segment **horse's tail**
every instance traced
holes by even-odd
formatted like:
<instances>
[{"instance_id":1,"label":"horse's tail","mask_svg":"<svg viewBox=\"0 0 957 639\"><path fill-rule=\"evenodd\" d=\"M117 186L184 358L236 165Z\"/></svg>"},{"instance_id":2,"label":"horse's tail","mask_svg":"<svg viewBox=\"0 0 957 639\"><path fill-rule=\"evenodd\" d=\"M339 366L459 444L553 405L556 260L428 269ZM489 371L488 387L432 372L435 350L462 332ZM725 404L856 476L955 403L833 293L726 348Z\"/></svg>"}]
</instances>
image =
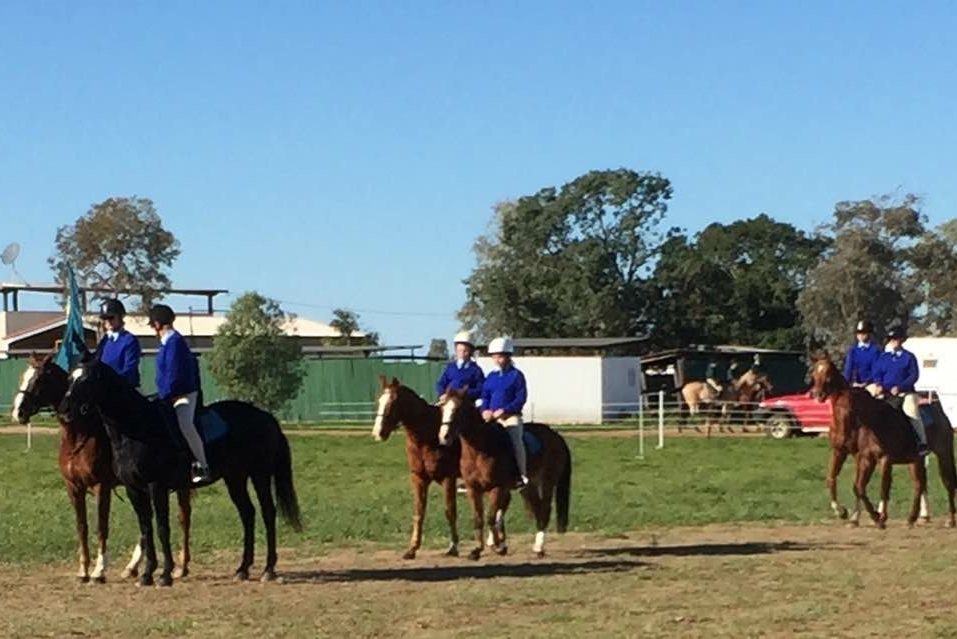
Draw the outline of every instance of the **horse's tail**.
<instances>
[{"instance_id":1,"label":"horse's tail","mask_svg":"<svg viewBox=\"0 0 957 639\"><path fill-rule=\"evenodd\" d=\"M572 460L571 453L564 439L559 436L559 438L565 451L565 464L563 469L556 488L555 497L557 520L556 524L558 533L563 533L567 531L569 520L570 487L572 468Z\"/></svg>"},{"instance_id":2,"label":"horse's tail","mask_svg":"<svg viewBox=\"0 0 957 639\"><path fill-rule=\"evenodd\" d=\"M293 482L291 452L287 438L280 428L277 421L276 426L279 437L279 447L276 458L274 470L274 478L278 510L283 519L297 532L302 531L301 515L297 497Z\"/></svg>"}]
</instances>

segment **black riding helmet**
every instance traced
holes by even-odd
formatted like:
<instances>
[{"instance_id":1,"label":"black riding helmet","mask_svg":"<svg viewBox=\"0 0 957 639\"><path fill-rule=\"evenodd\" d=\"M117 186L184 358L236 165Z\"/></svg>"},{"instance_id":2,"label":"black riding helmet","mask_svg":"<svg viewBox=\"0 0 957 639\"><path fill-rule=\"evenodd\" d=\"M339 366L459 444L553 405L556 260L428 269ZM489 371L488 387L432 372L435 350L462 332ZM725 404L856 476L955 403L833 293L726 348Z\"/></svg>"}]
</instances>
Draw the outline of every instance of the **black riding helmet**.
<instances>
[{"instance_id":1,"label":"black riding helmet","mask_svg":"<svg viewBox=\"0 0 957 639\"><path fill-rule=\"evenodd\" d=\"M857 333L874 334L874 328L873 323L869 320L861 320L856 324L855 331Z\"/></svg>"},{"instance_id":2,"label":"black riding helmet","mask_svg":"<svg viewBox=\"0 0 957 639\"><path fill-rule=\"evenodd\" d=\"M162 304L157 304L152 307L149 312L149 320L150 324L157 322L162 326L172 325L176 317L174 311L169 306Z\"/></svg>"},{"instance_id":3,"label":"black riding helmet","mask_svg":"<svg viewBox=\"0 0 957 639\"><path fill-rule=\"evenodd\" d=\"M100 318L105 320L114 317L124 317L126 313L125 307L121 301L117 299L108 299L100 306Z\"/></svg>"},{"instance_id":4,"label":"black riding helmet","mask_svg":"<svg viewBox=\"0 0 957 639\"><path fill-rule=\"evenodd\" d=\"M888 330L886 335L888 340L892 339L905 340L907 336L906 332L903 328L899 328L895 327Z\"/></svg>"}]
</instances>

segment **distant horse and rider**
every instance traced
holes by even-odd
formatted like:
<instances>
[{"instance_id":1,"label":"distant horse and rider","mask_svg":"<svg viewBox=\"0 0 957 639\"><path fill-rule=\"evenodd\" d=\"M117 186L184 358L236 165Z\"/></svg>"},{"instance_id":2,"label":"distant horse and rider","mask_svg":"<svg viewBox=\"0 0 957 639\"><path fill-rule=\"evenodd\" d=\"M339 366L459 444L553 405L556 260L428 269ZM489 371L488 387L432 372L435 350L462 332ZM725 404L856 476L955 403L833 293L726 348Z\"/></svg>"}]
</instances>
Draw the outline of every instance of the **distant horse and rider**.
<instances>
[{"instance_id":1,"label":"distant horse and rider","mask_svg":"<svg viewBox=\"0 0 957 639\"><path fill-rule=\"evenodd\" d=\"M753 411L757 404L773 391L773 384L770 377L755 364L745 372L738 375L736 363L732 363L725 382L717 381L717 366L713 361L708 367L705 380L695 380L687 382L680 388L681 415L678 427L679 433L688 419L703 418L706 432L710 436L713 423L718 425L719 432L733 432L730 424L732 420L741 423L742 429L746 432ZM695 424L695 430L701 431L700 427Z\"/></svg>"}]
</instances>

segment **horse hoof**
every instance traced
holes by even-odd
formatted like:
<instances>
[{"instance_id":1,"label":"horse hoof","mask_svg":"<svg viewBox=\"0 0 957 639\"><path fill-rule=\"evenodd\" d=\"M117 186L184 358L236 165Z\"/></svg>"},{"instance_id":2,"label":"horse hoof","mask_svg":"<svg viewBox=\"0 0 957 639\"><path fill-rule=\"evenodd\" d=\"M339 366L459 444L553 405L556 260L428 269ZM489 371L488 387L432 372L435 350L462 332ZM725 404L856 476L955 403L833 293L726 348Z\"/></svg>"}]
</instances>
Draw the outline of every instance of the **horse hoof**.
<instances>
[{"instance_id":1,"label":"horse hoof","mask_svg":"<svg viewBox=\"0 0 957 639\"><path fill-rule=\"evenodd\" d=\"M121 579L136 579L138 576L138 569L124 569L121 574Z\"/></svg>"},{"instance_id":2,"label":"horse hoof","mask_svg":"<svg viewBox=\"0 0 957 639\"><path fill-rule=\"evenodd\" d=\"M162 588L171 587L173 584L173 578L169 575L161 575L158 580L157 585Z\"/></svg>"},{"instance_id":3,"label":"horse hoof","mask_svg":"<svg viewBox=\"0 0 957 639\"><path fill-rule=\"evenodd\" d=\"M146 587L155 585L152 576L146 575L142 575L137 582L137 587Z\"/></svg>"},{"instance_id":4,"label":"horse hoof","mask_svg":"<svg viewBox=\"0 0 957 639\"><path fill-rule=\"evenodd\" d=\"M189 571L188 567L176 567L173 572L172 575L174 579L181 579L186 577L189 575Z\"/></svg>"},{"instance_id":5,"label":"horse hoof","mask_svg":"<svg viewBox=\"0 0 957 639\"><path fill-rule=\"evenodd\" d=\"M274 570L270 569L266 569L262 574L260 578L260 583L268 583L277 581L277 576Z\"/></svg>"},{"instance_id":6,"label":"horse hoof","mask_svg":"<svg viewBox=\"0 0 957 639\"><path fill-rule=\"evenodd\" d=\"M957 522L953 519L951 519L946 522L946 527L949 528L953 528L957 527Z\"/></svg>"},{"instance_id":7,"label":"horse hoof","mask_svg":"<svg viewBox=\"0 0 957 639\"><path fill-rule=\"evenodd\" d=\"M839 511L838 514L839 518L843 520L847 520L849 516L849 512L846 507L842 506Z\"/></svg>"},{"instance_id":8,"label":"horse hoof","mask_svg":"<svg viewBox=\"0 0 957 639\"><path fill-rule=\"evenodd\" d=\"M236 571L233 579L237 582L241 582L248 581L249 577L248 570L241 569Z\"/></svg>"},{"instance_id":9,"label":"horse hoof","mask_svg":"<svg viewBox=\"0 0 957 639\"><path fill-rule=\"evenodd\" d=\"M915 527L915 523L917 523L913 520L908 520L907 523L907 528L910 529L914 529Z\"/></svg>"},{"instance_id":10,"label":"horse hoof","mask_svg":"<svg viewBox=\"0 0 957 639\"><path fill-rule=\"evenodd\" d=\"M876 523L876 527L881 530L885 530L886 528L886 522L883 520L878 520Z\"/></svg>"},{"instance_id":11,"label":"horse hoof","mask_svg":"<svg viewBox=\"0 0 957 639\"><path fill-rule=\"evenodd\" d=\"M545 556L545 552L542 550L535 552L535 557L539 559L543 559Z\"/></svg>"},{"instance_id":12,"label":"horse hoof","mask_svg":"<svg viewBox=\"0 0 957 639\"><path fill-rule=\"evenodd\" d=\"M105 575L101 575L96 577L92 580L97 584L105 584L107 580L106 579Z\"/></svg>"},{"instance_id":13,"label":"horse hoof","mask_svg":"<svg viewBox=\"0 0 957 639\"><path fill-rule=\"evenodd\" d=\"M467 557L471 560L476 561L481 558L481 549L477 549L472 550Z\"/></svg>"},{"instance_id":14,"label":"horse hoof","mask_svg":"<svg viewBox=\"0 0 957 639\"><path fill-rule=\"evenodd\" d=\"M920 521L925 524L929 524L931 520L930 516L924 516L920 518Z\"/></svg>"},{"instance_id":15,"label":"horse hoof","mask_svg":"<svg viewBox=\"0 0 957 639\"><path fill-rule=\"evenodd\" d=\"M458 557L459 553L458 548L453 546L448 549L444 554L444 556L449 557Z\"/></svg>"},{"instance_id":16,"label":"horse hoof","mask_svg":"<svg viewBox=\"0 0 957 639\"><path fill-rule=\"evenodd\" d=\"M502 544L502 545L495 548L495 552L499 555L502 556L506 556L508 553L508 548L507 544Z\"/></svg>"},{"instance_id":17,"label":"horse hoof","mask_svg":"<svg viewBox=\"0 0 957 639\"><path fill-rule=\"evenodd\" d=\"M401 557L405 560L410 560L415 559L416 555L416 550L412 549L408 549Z\"/></svg>"},{"instance_id":18,"label":"horse hoof","mask_svg":"<svg viewBox=\"0 0 957 639\"><path fill-rule=\"evenodd\" d=\"M89 577L84 575L85 576L77 576L77 579L78 583L84 584L89 582L90 578Z\"/></svg>"}]
</instances>

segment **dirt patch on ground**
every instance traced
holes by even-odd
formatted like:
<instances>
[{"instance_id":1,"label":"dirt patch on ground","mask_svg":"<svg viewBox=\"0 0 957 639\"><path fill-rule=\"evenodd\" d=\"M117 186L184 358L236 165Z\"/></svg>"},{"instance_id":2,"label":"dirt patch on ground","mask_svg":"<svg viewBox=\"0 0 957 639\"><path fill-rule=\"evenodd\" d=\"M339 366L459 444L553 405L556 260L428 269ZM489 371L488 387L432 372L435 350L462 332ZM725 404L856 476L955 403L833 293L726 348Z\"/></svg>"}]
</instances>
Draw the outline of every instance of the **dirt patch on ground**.
<instances>
[{"instance_id":1,"label":"dirt patch on ground","mask_svg":"<svg viewBox=\"0 0 957 639\"><path fill-rule=\"evenodd\" d=\"M513 554L507 557L487 556L478 562L441 557L441 548L427 547L415 561L400 560L401 549L374 545L351 551L332 549L313 557L281 551L284 584L234 583L229 578L232 556L206 557L194 565L194 574L169 589L139 588L118 580L115 565L107 585L77 584L68 564L35 568L0 567L3 614L0 618L0 635L7 637L132 636L262 637L367 636L584 636L862 636L898 634L951 636L957 633L952 600L952 567L957 561L957 533L934 524L911 531L899 525L882 532L873 528L849 529L836 522L832 525L797 526L735 525L643 530L613 538L590 535L550 536L548 557L538 561L531 556L527 538L512 539Z\"/></svg>"}]
</instances>

